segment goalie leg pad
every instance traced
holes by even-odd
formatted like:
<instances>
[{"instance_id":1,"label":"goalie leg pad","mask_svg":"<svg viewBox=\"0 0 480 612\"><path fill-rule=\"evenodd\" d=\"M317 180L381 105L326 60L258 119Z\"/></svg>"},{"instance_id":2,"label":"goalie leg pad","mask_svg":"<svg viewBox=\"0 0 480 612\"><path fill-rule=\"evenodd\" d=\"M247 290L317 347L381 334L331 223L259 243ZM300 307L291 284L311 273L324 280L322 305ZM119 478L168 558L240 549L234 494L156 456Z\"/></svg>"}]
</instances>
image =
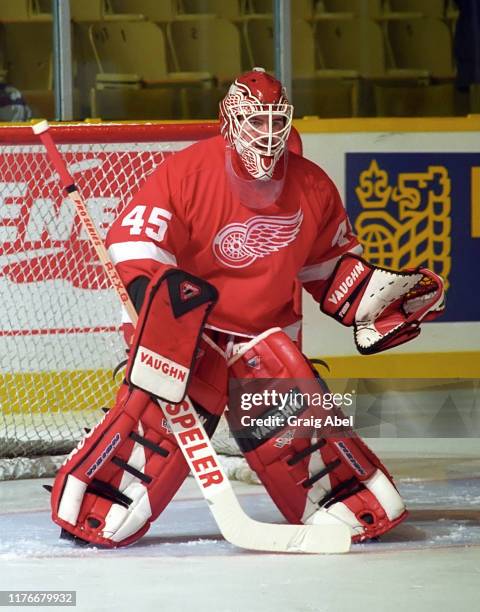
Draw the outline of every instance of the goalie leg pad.
<instances>
[{"instance_id":1,"label":"goalie leg pad","mask_svg":"<svg viewBox=\"0 0 480 612\"><path fill-rule=\"evenodd\" d=\"M298 427L294 422L308 422L312 418L325 418L327 411L317 406L300 406L295 403L287 408L289 417L295 416L295 420L277 426L275 416L281 416L285 406L275 414L272 408L261 407L251 416L260 417L270 416L272 426L259 427L242 424L242 416L230 407L227 416L232 431L251 468L256 472L279 509L290 523L321 524L338 520L349 525L354 542L381 535L406 518L407 514L402 500L396 489L388 472L377 457L353 432L328 434L328 428ZM230 361L231 376L236 379L294 379L298 391L312 393L312 387L324 394L329 391L323 381L319 380L308 362L295 345L281 330L272 329L246 344L241 345ZM335 414L329 409L328 414Z\"/></svg>"},{"instance_id":2,"label":"goalie leg pad","mask_svg":"<svg viewBox=\"0 0 480 612\"><path fill-rule=\"evenodd\" d=\"M118 394L116 404L70 455L57 474L52 491L51 503L53 520L72 536L93 544L108 547L124 546L133 543L146 533L152 521L156 519L171 500L189 472L188 466L169 427L160 407L148 394L138 389L131 390L124 384ZM189 390L189 394L209 436L213 434L226 404L226 365L221 353L203 339L200 345L201 356L197 361ZM201 406L207 406L209 411L204 410Z\"/></svg>"},{"instance_id":3,"label":"goalie leg pad","mask_svg":"<svg viewBox=\"0 0 480 612\"><path fill-rule=\"evenodd\" d=\"M90 433L71 454L58 473L53 486L51 502L53 520L72 535L93 544L109 547L126 545L135 541L147 531L150 524L162 511L188 474L188 468L172 435L166 431L164 418L160 409L147 394L139 390L119 394L119 402Z\"/></svg>"},{"instance_id":4,"label":"goalie leg pad","mask_svg":"<svg viewBox=\"0 0 480 612\"><path fill-rule=\"evenodd\" d=\"M136 330L131 347L129 363L127 370L127 381L167 402L178 403L184 399L189 382L196 352L207 316L218 298L217 290L209 283L176 268L171 268L160 272L150 281L140 313Z\"/></svg>"}]
</instances>

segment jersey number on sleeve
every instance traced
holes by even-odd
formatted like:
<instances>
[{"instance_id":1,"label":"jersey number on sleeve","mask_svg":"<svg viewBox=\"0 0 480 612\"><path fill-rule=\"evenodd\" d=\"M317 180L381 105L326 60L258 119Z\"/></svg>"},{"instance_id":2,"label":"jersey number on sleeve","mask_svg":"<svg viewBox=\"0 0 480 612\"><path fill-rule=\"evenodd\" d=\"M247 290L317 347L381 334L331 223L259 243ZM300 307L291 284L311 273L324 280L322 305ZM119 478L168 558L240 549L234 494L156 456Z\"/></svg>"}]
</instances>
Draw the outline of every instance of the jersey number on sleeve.
<instances>
[{"instance_id":1,"label":"jersey number on sleeve","mask_svg":"<svg viewBox=\"0 0 480 612\"><path fill-rule=\"evenodd\" d=\"M168 227L168 221L172 218L172 213L162 208L157 207L153 207L150 211L147 222L145 219L145 214L147 207L144 205L136 205L123 219L121 225L123 226L130 227L130 235L140 235L146 223L145 232L146 236L159 242L163 240Z\"/></svg>"}]
</instances>

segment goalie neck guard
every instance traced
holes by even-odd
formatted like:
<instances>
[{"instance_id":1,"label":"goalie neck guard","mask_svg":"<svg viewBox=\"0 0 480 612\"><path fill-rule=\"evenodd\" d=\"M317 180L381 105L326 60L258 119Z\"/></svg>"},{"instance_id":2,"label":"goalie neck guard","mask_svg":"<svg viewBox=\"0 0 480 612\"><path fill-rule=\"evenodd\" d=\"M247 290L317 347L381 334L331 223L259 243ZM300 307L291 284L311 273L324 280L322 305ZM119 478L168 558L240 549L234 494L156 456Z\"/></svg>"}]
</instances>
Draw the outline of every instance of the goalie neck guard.
<instances>
[{"instance_id":1,"label":"goalie neck guard","mask_svg":"<svg viewBox=\"0 0 480 612\"><path fill-rule=\"evenodd\" d=\"M221 132L231 149L230 153L234 158L238 157L240 165L232 158L232 167L236 175L242 180L281 181L285 171L286 159L283 159L283 164L277 164L285 153L292 122L293 108L289 103L281 83L261 68L255 68L237 78L220 104L220 122Z\"/></svg>"}]
</instances>

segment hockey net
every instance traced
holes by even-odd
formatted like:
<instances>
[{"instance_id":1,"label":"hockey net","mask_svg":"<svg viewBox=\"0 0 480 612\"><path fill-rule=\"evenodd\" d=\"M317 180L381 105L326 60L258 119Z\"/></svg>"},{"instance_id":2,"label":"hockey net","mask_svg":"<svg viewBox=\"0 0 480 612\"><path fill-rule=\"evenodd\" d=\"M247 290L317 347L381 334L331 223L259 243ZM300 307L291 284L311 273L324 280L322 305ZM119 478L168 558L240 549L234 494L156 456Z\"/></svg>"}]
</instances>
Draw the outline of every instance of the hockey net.
<instances>
[{"instance_id":1,"label":"hockey net","mask_svg":"<svg viewBox=\"0 0 480 612\"><path fill-rule=\"evenodd\" d=\"M82 438L85 429L96 424L102 416L101 407L110 407L121 378L113 379L113 370L125 356L120 324L120 306L69 200L65 197L46 154L29 127L0 127L0 449L0 479L53 475L63 458ZM100 233L104 236L109 226L149 174L170 155L195 141L217 134L217 124L72 124L52 127L51 132L62 153ZM238 455L238 449L222 422L214 440L217 451L225 455ZM249 471L238 458L225 462L231 477L251 479Z\"/></svg>"}]
</instances>

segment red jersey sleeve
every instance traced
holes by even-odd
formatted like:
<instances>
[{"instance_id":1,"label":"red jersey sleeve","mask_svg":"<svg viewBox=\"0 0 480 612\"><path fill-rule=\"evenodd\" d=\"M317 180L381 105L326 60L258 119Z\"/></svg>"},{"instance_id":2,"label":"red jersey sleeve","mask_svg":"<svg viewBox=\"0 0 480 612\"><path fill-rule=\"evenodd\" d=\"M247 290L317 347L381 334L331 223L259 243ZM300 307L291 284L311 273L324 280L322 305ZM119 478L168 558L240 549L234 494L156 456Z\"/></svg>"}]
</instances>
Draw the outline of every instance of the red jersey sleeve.
<instances>
[{"instance_id":1,"label":"red jersey sleeve","mask_svg":"<svg viewBox=\"0 0 480 612\"><path fill-rule=\"evenodd\" d=\"M177 265L177 257L188 241L189 232L184 221L181 187L181 182L177 177L171 163L167 160L151 175L109 229L106 239L106 244L110 256L126 286L139 276L151 277L162 266Z\"/></svg>"},{"instance_id":2,"label":"red jersey sleeve","mask_svg":"<svg viewBox=\"0 0 480 612\"><path fill-rule=\"evenodd\" d=\"M314 245L298 276L304 288L319 302L322 298L326 282L331 275L340 257L347 252L362 253L362 247L353 233L351 225L337 190L332 181L328 178L321 195L322 200L319 209L323 212L319 216L317 235Z\"/></svg>"}]
</instances>

